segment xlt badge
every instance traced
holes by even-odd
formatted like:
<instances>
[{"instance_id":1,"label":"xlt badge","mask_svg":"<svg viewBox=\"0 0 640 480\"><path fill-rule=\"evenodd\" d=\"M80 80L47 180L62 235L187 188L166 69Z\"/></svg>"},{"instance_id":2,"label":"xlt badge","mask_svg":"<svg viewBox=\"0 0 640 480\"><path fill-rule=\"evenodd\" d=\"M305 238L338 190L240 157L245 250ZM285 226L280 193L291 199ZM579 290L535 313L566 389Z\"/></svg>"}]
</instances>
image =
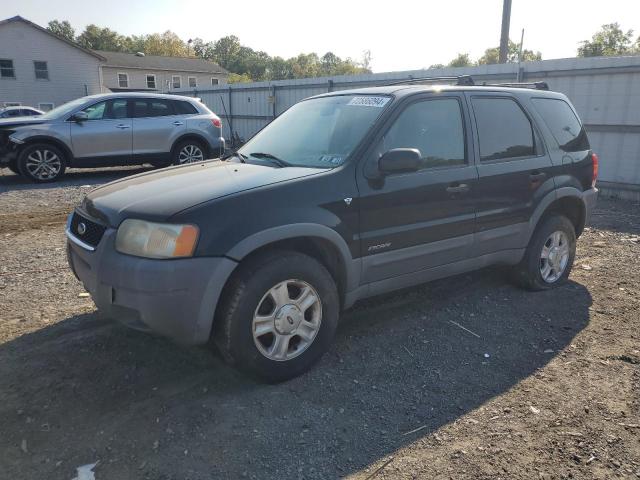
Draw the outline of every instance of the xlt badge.
<instances>
[{"instance_id":1,"label":"xlt badge","mask_svg":"<svg viewBox=\"0 0 640 480\"><path fill-rule=\"evenodd\" d=\"M376 245L369 246L368 249L369 252L379 251L380 250L385 249L391 246L391 242L389 242L385 243Z\"/></svg>"}]
</instances>

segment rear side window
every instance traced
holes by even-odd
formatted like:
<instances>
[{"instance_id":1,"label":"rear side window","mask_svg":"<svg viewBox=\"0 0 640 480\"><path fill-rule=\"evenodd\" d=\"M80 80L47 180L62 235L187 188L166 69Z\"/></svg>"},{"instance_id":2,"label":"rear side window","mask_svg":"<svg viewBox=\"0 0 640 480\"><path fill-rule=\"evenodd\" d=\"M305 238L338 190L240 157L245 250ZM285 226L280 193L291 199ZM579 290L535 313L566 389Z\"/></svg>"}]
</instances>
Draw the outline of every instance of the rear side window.
<instances>
[{"instance_id":1,"label":"rear side window","mask_svg":"<svg viewBox=\"0 0 640 480\"><path fill-rule=\"evenodd\" d=\"M567 102L561 99L539 98L535 98L531 100L536 109L540 114L560 147L563 151L570 152L584 151L590 148L586 133L578 118Z\"/></svg>"},{"instance_id":2,"label":"rear side window","mask_svg":"<svg viewBox=\"0 0 640 480\"><path fill-rule=\"evenodd\" d=\"M487 161L511 158L536 156L535 139L531 123L519 105L511 98L499 97L473 97L472 101L478 132L481 161Z\"/></svg>"},{"instance_id":3,"label":"rear side window","mask_svg":"<svg viewBox=\"0 0 640 480\"><path fill-rule=\"evenodd\" d=\"M422 160L422 168L426 168L458 165L466 163L465 154L465 140L461 109L459 101L454 98L421 101L410 105L403 111L383 138L382 152L398 148L416 148L421 152Z\"/></svg>"},{"instance_id":4,"label":"rear side window","mask_svg":"<svg viewBox=\"0 0 640 480\"><path fill-rule=\"evenodd\" d=\"M181 115L193 114L197 114L198 112L196 108L193 105L186 101L173 101L176 112L176 114Z\"/></svg>"},{"instance_id":5,"label":"rear side window","mask_svg":"<svg viewBox=\"0 0 640 480\"><path fill-rule=\"evenodd\" d=\"M133 104L133 113L135 118L146 117L154 117L174 115L173 106L171 101L158 99L136 99Z\"/></svg>"}]
</instances>

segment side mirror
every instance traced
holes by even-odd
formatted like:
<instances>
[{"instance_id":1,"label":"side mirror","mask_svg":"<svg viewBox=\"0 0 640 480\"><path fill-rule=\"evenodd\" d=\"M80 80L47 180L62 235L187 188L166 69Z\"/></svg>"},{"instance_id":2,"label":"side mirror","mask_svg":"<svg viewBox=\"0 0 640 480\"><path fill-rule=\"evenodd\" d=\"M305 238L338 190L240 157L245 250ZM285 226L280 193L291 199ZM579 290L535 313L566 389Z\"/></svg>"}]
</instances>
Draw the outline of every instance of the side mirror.
<instances>
[{"instance_id":1,"label":"side mirror","mask_svg":"<svg viewBox=\"0 0 640 480\"><path fill-rule=\"evenodd\" d=\"M70 120L80 123L81 122L88 120L88 116L86 112L82 111L81 111L74 113L70 118Z\"/></svg>"},{"instance_id":2,"label":"side mirror","mask_svg":"<svg viewBox=\"0 0 640 480\"><path fill-rule=\"evenodd\" d=\"M418 149L410 148L397 148L386 152L378 159L378 167L380 172L385 175L388 174L417 171L420 167L422 159L421 153Z\"/></svg>"}]
</instances>

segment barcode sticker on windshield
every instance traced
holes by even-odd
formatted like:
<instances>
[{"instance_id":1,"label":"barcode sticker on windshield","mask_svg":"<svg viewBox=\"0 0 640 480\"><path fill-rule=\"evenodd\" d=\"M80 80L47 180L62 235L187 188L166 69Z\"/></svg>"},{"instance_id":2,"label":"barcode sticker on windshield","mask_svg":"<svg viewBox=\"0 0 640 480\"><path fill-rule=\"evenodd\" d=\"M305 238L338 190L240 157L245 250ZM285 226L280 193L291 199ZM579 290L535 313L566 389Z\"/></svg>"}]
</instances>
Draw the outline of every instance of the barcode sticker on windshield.
<instances>
[{"instance_id":1,"label":"barcode sticker on windshield","mask_svg":"<svg viewBox=\"0 0 640 480\"><path fill-rule=\"evenodd\" d=\"M356 106L378 107L379 108L384 107L389 100L389 97L367 96L358 96L360 97L355 97L350 100L347 105Z\"/></svg>"}]
</instances>

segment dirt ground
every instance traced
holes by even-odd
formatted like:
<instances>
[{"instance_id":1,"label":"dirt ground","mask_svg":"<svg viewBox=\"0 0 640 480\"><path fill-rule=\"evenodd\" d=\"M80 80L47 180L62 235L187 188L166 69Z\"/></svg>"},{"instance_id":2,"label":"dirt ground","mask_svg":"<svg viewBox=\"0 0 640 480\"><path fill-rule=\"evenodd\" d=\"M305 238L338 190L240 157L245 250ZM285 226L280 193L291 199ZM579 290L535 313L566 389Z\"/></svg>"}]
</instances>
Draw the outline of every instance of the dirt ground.
<instances>
[{"instance_id":1,"label":"dirt ground","mask_svg":"<svg viewBox=\"0 0 640 480\"><path fill-rule=\"evenodd\" d=\"M528 293L508 283L502 270L493 268L432 283L364 302L345 312L333 348L310 373L281 385L259 385L228 367L206 348L181 348L164 339L132 331L100 316L66 266L63 229L65 216L90 188L131 171L71 172L62 184L39 186L28 184L4 170L0 174L0 479L73 479L78 466L95 463L95 479L298 479L460 479L579 479L640 478L640 205L601 199L590 226L579 240L575 267L568 284L551 292Z\"/></svg>"}]
</instances>

